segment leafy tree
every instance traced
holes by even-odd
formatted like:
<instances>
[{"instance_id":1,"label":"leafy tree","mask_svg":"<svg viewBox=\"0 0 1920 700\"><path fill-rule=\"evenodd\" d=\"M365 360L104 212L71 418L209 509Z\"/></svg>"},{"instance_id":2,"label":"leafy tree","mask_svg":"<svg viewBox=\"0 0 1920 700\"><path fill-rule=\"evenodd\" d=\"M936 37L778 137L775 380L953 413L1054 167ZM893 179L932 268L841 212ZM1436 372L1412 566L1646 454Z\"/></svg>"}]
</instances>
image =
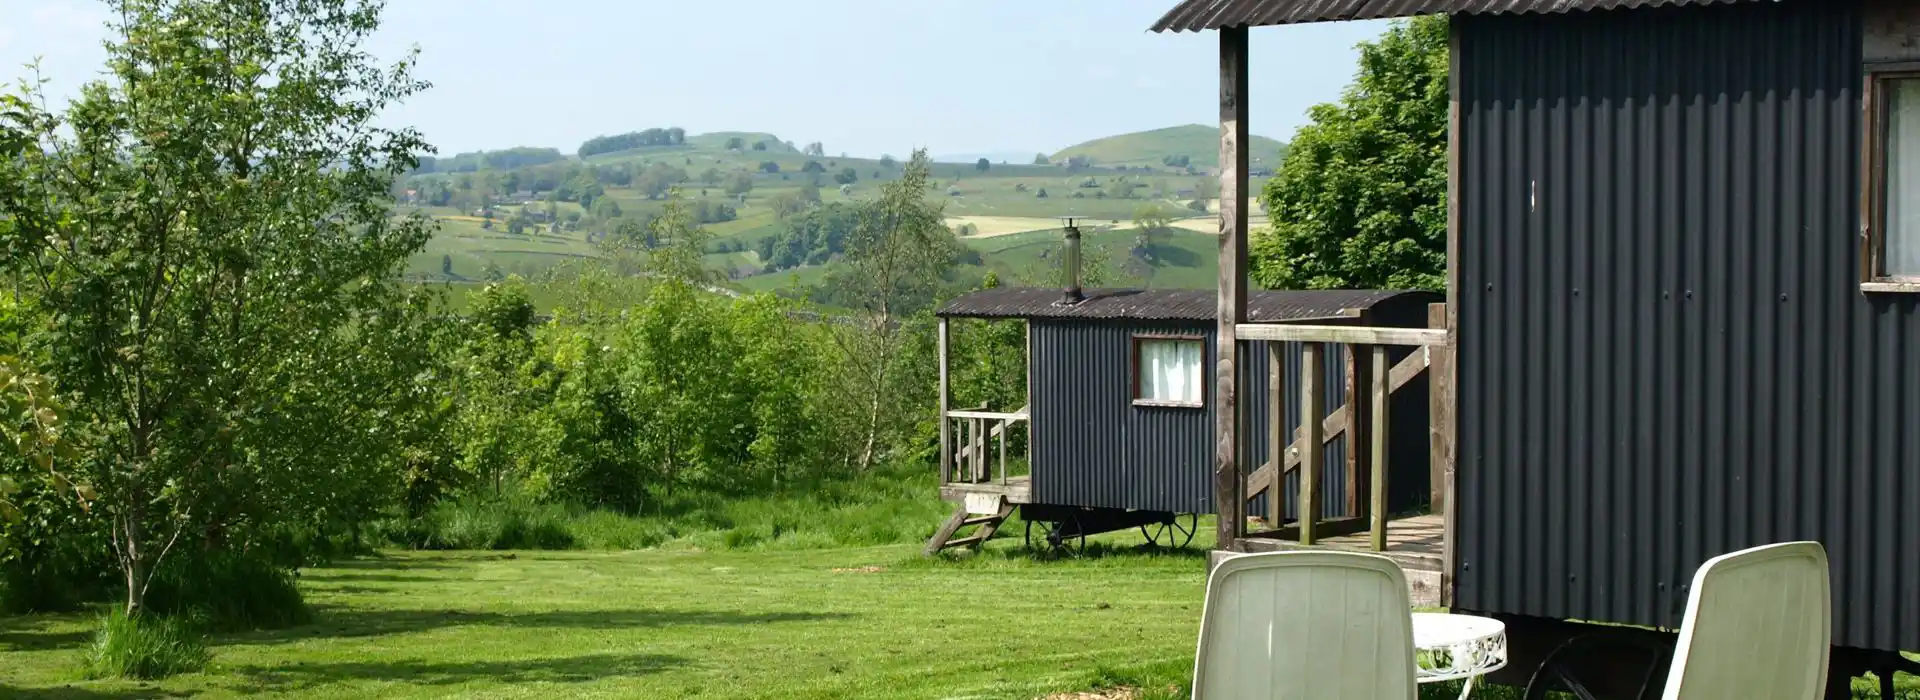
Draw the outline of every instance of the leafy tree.
<instances>
[{"instance_id":1,"label":"leafy tree","mask_svg":"<svg viewBox=\"0 0 1920 700\"><path fill-rule=\"evenodd\" d=\"M428 148L414 131L380 126L387 108L426 87L411 76L412 56L391 67L372 66L363 44L379 25L379 3L345 0L326 5L288 0L254 3L112 0L116 38L108 43L109 67L57 116L39 112L31 96L7 96L0 130L27 135L33 147L0 162L0 181L28 189L0 204L7 264L21 294L49 312L37 338L71 401L72 432L110 528L129 616L142 614L153 572L184 540L195 553L247 551L280 527L321 527L365 518L398 488L398 432L385 430L426 370L416 306L402 303L404 263L432 234L427 219L391 216L387 189Z\"/></svg>"},{"instance_id":2,"label":"leafy tree","mask_svg":"<svg viewBox=\"0 0 1920 700\"><path fill-rule=\"evenodd\" d=\"M1178 168L1185 168L1189 166L1191 162L1190 156L1184 155L1173 155L1162 158L1163 165Z\"/></svg>"},{"instance_id":3,"label":"leafy tree","mask_svg":"<svg viewBox=\"0 0 1920 700\"><path fill-rule=\"evenodd\" d=\"M709 167L700 174L699 181L703 184L710 186L718 185L722 181L723 177L721 173L715 168Z\"/></svg>"},{"instance_id":4,"label":"leafy tree","mask_svg":"<svg viewBox=\"0 0 1920 700\"><path fill-rule=\"evenodd\" d=\"M878 161L881 168L890 170L897 165L897 161L889 154L883 154Z\"/></svg>"},{"instance_id":5,"label":"leafy tree","mask_svg":"<svg viewBox=\"0 0 1920 700\"><path fill-rule=\"evenodd\" d=\"M803 165L802 172L807 173L824 173L826 169L822 164L815 160L809 160Z\"/></svg>"},{"instance_id":6,"label":"leafy tree","mask_svg":"<svg viewBox=\"0 0 1920 700\"><path fill-rule=\"evenodd\" d=\"M724 191L730 195L741 196L751 191L754 186L752 174L744 170L734 170L727 177Z\"/></svg>"},{"instance_id":7,"label":"leafy tree","mask_svg":"<svg viewBox=\"0 0 1920 700\"><path fill-rule=\"evenodd\" d=\"M526 218L519 215L515 215L508 220L508 232L513 235L521 235L525 233L528 223Z\"/></svg>"},{"instance_id":8,"label":"leafy tree","mask_svg":"<svg viewBox=\"0 0 1920 700\"><path fill-rule=\"evenodd\" d=\"M858 177L857 172L853 167L849 166L843 168L834 175L834 180L837 184L846 185L850 185L857 181Z\"/></svg>"},{"instance_id":9,"label":"leafy tree","mask_svg":"<svg viewBox=\"0 0 1920 700\"><path fill-rule=\"evenodd\" d=\"M1046 188L1040 188L1036 191L1035 198L1043 199L1048 198L1048 194Z\"/></svg>"},{"instance_id":10,"label":"leafy tree","mask_svg":"<svg viewBox=\"0 0 1920 700\"><path fill-rule=\"evenodd\" d=\"M1186 203L1186 208L1192 211L1203 213L1207 212L1209 208L1207 201L1200 199L1193 199Z\"/></svg>"},{"instance_id":11,"label":"leafy tree","mask_svg":"<svg viewBox=\"0 0 1920 700\"><path fill-rule=\"evenodd\" d=\"M1264 198L1274 226L1251 242L1249 254L1254 280L1270 288L1443 288L1445 275L1446 139L1449 106L1446 20L1439 17L1396 23L1377 40L1360 45L1359 72L1338 103L1318 105L1309 111L1311 122L1296 133L1280 171L1265 187Z\"/></svg>"},{"instance_id":12,"label":"leafy tree","mask_svg":"<svg viewBox=\"0 0 1920 700\"><path fill-rule=\"evenodd\" d=\"M896 364L907 345L902 320L931 304L935 290L952 264L958 244L944 223L941 207L925 197L930 180L930 162L924 149L915 151L900 179L882 186L879 198L862 208L859 223L847 241L845 264L834 269L832 284L842 302L857 311L858 322L837 327L836 339L850 366L851 395L861 402L864 414L857 464L863 471L872 465L885 438L882 417L906 410L919 398L895 390Z\"/></svg>"},{"instance_id":13,"label":"leafy tree","mask_svg":"<svg viewBox=\"0 0 1920 700\"><path fill-rule=\"evenodd\" d=\"M623 214L621 207L612 198L602 197L595 200L590 210L592 217L599 221L612 221L621 218Z\"/></svg>"},{"instance_id":14,"label":"leafy tree","mask_svg":"<svg viewBox=\"0 0 1920 700\"><path fill-rule=\"evenodd\" d=\"M725 143L724 148L728 150L732 150L736 151L741 150L745 147L745 143L743 137L730 137Z\"/></svg>"},{"instance_id":15,"label":"leafy tree","mask_svg":"<svg viewBox=\"0 0 1920 700\"><path fill-rule=\"evenodd\" d=\"M1037 153L1032 162L1033 165L1049 165L1051 162L1047 155L1043 153Z\"/></svg>"},{"instance_id":16,"label":"leafy tree","mask_svg":"<svg viewBox=\"0 0 1920 700\"><path fill-rule=\"evenodd\" d=\"M817 157L824 157L824 145L820 142L816 141L808 144L804 151L805 155Z\"/></svg>"},{"instance_id":17,"label":"leafy tree","mask_svg":"<svg viewBox=\"0 0 1920 700\"><path fill-rule=\"evenodd\" d=\"M521 176L519 172L515 171L506 173L502 178L503 194L510 195L519 191L521 183Z\"/></svg>"},{"instance_id":18,"label":"leafy tree","mask_svg":"<svg viewBox=\"0 0 1920 700\"><path fill-rule=\"evenodd\" d=\"M984 173L990 169L991 165L990 161L986 158L982 157L977 160L974 167L976 171Z\"/></svg>"},{"instance_id":19,"label":"leafy tree","mask_svg":"<svg viewBox=\"0 0 1920 700\"><path fill-rule=\"evenodd\" d=\"M780 167L778 163L773 161L763 161L758 165L758 169L762 172L772 174L776 174L780 172Z\"/></svg>"},{"instance_id":20,"label":"leafy tree","mask_svg":"<svg viewBox=\"0 0 1920 700\"><path fill-rule=\"evenodd\" d=\"M807 204L802 202L798 196L792 193L784 192L769 199L768 203L778 219L784 220L805 210Z\"/></svg>"},{"instance_id":21,"label":"leafy tree","mask_svg":"<svg viewBox=\"0 0 1920 700\"><path fill-rule=\"evenodd\" d=\"M756 141L752 146L752 150L757 151L767 151L767 142L763 140L760 141Z\"/></svg>"},{"instance_id":22,"label":"leafy tree","mask_svg":"<svg viewBox=\"0 0 1920 700\"><path fill-rule=\"evenodd\" d=\"M1196 197L1203 200L1217 199L1219 196L1219 181L1214 178L1202 178L1195 182L1195 189Z\"/></svg>"},{"instance_id":23,"label":"leafy tree","mask_svg":"<svg viewBox=\"0 0 1920 700\"><path fill-rule=\"evenodd\" d=\"M705 266L704 255L711 234L699 225L685 199L676 190L669 195L662 214L651 222L651 231L658 243L648 259L648 272L660 278L675 280L694 285L705 285L713 280L713 272Z\"/></svg>"},{"instance_id":24,"label":"leafy tree","mask_svg":"<svg viewBox=\"0 0 1920 700\"><path fill-rule=\"evenodd\" d=\"M797 196L801 202L808 204L817 204L821 203L821 195L818 187L815 183L808 182L801 185L797 191Z\"/></svg>"},{"instance_id":25,"label":"leafy tree","mask_svg":"<svg viewBox=\"0 0 1920 700\"><path fill-rule=\"evenodd\" d=\"M442 275L448 277L453 277L453 262L450 254L443 254L441 264Z\"/></svg>"}]
</instances>

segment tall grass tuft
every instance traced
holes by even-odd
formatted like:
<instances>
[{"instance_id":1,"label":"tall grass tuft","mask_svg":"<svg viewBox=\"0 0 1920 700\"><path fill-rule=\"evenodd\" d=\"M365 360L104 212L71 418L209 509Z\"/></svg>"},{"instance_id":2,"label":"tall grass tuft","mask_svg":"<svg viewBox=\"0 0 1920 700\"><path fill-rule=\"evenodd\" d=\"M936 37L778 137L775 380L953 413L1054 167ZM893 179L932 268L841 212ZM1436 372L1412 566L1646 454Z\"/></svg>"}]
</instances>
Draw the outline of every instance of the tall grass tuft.
<instances>
[{"instance_id":1,"label":"tall grass tuft","mask_svg":"<svg viewBox=\"0 0 1920 700\"><path fill-rule=\"evenodd\" d=\"M147 608L162 616L199 618L213 631L235 631L288 628L312 621L311 611L302 598L292 572L256 557L232 554L195 552L178 554L163 562L147 592Z\"/></svg>"},{"instance_id":2,"label":"tall grass tuft","mask_svg":"<svg viewBox=\"0 0 1920 700\"><path fill-rule=\"evenodd\" d=\"M204 639L186 618L149 614L130 618L122 611L116 610L102 618L101 626L85 655L85 674L90 679L121 678L152 680L203 669L211 656Z\"/></svg>"}]
</instances>

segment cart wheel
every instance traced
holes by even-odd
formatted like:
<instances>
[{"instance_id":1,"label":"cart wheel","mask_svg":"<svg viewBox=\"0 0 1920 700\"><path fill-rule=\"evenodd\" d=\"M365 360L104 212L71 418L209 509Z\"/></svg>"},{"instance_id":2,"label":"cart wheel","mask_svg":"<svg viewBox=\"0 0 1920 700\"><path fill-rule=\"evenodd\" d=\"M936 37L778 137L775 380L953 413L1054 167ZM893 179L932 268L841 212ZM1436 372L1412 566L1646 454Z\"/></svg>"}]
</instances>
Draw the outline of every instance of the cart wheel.
<instances>
[{"instance_id":1,"label":"cart wheel","mask_svg":"<svg viewBox=\"0 0 1920 700\"><path fill-rule=\"evenodd\" d=\"M1056 529L1054 540L1058 549L1072 556L1077 557L1086 554L1087 540L1085 530L1081 525L1079 517L1076 513L1072 518L1072 526L1070 531L1067 527L1067 523L1060 523Z\"/></svg>"},{"instance_id":2,"label":"cart wheel","mask_svg":"<svg viewBox=\"0 0 1920 700\"><path fill-rule=\"evenodd\" d=\"M1047 535L1048 525L1041 521L1039 532L1036 533L1035 526L1038 522L1028 519L1025 523L1024 542L1027 549L1034 552L1042 551L1047 544Z\"/></svg>"},{"instance_id":3,"label":"cart wheel","mask_svg":"<svg viewBox=\"0 0 1920 700\"><path fill-rule=\"evenodd\" d=\"M1190 513L1185 514L1171 514L1162 522L1140 526L1141 533L1152 546L1174 549L1184 548L1191 542L1197 531L1197 515Z\"/></svg>"},{"instance_id":4,"label":"cart wheel","mask_svg":"<svg viewBox=\"0 0 1920 700\"><path fill-rule=\"evenodd\" d=\"M1601 632L1577 636L1563 643L1547 656L1529 680L1524 696L1525 700L1542 700L1570 695L1581 700L1608 700L1614 698L1644 699L1658 695L1662 691L1663 677L1672 650L1668 645L1641 637ZM1637 684L1633 684L1633 669L1643 669Z\"/></svg>"}]
</instances>

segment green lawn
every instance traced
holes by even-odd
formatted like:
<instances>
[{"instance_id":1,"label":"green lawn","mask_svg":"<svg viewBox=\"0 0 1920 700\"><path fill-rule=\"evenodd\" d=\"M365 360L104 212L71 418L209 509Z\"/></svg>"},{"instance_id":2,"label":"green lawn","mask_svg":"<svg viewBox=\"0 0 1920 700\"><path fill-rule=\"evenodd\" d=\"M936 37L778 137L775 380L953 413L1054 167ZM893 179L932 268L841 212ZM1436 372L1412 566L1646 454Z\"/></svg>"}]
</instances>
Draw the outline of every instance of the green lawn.
<instances>
[{"instance_id":1,"label":"green lawn","mask_svg":"<svg viewBox=\"0 0 1920 700\"><path fill-rule=\"evenodd\" d=\"M220 637L210 669L152 684L79 681L76 669L89 621L76 615L0 619L0 696L37 698L228 697L1015 698L1088 687L1100 676L1138 671L1177 679L1190 661L1202 595L1203 558L1198 549L1167 555L1128 554L1075 561L1047 562L992 553L967 561L923 562L912 545L799 552L637 551L633 552L397 553L303 572L302 585L318 612L316 624L290 630Z\"/></svg>"}]
</instances>

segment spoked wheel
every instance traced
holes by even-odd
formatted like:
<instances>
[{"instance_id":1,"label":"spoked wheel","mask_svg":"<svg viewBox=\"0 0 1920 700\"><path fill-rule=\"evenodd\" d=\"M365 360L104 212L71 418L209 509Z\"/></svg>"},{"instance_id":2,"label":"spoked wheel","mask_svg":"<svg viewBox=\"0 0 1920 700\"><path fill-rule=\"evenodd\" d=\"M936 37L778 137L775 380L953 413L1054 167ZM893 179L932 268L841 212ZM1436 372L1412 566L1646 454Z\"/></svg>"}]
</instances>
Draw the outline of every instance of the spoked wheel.
<instances>
[{"instance_id":1,"label":"spoked wheel","mask_svg":"<svg viewBox=\"0 0 1920 700\"><path fill-rule=\"evenodd\" d=\"M1086 540L1077 516L1070 516L1072 520L1051 522L1041 521L1026 521L1025 544L1031 551L1078 556L1085 552Z\"/></svg>"},{"instance_id":2,"label":"spoked wheel","mask_svg":"<svg viewBox=\"0 0 1920 700\"><path fill-rule=\"evenodd\" d=\"M1524 696L1525 700L1545 700L1563 698L1576 698L1583 700L1645 699L1659 695L1665 670L1670 660L1671 648L1668 644L1644 637L1603 632L1578 636L1566 641L1548 655L1531 677Z\"/></svg>"},{"instance_id":3,"label":"spoked wheel","mask_svg":"<svg viewBox=\"0 0 1920 700\"><path fill-rule=\"evenodd\" d=\"M1192 513L1185 514L1171 514L1164 521L1140 526L1141 535L1153 546L1172 549L1183 548L1191 542L1197 531L1197 515Z\"/></svg>"}]
</instances>

